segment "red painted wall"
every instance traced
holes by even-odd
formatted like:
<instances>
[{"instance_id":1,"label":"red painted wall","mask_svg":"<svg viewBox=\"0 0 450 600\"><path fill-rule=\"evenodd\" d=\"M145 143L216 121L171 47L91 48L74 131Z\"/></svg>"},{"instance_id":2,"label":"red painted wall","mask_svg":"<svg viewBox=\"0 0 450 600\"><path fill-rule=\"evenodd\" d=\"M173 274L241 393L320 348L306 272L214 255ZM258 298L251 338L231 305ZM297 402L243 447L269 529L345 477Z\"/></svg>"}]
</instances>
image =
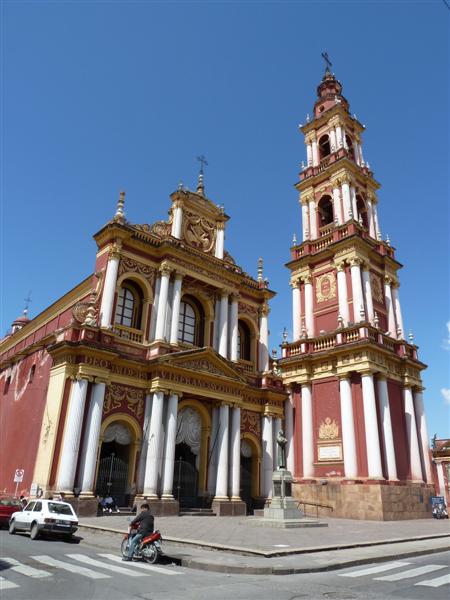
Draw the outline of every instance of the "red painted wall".
<instances>
[{"instance_id":1,"label":"red painted wall","mask_svg":"<svg viewBox=\"0 0 450 600\"><path fill-rule=\"evenodd\" d=\"M302 430L301 407L301 395L299 391L294 391L293 397L294 397L294 457L295 466L294 475L297 479L303 477L302 448Z\"/></svg>"},{"instance_id":2,"label":"red painted wall","mask_svg":"<svg viewBox=\"0 0 450 600\"><path fill-rule=\"evenodd\" d=\"M0 442L0 490L10 494L15 491L14 475L15 469L20 468L25 469L24 480L18 487L18 493L29 491L33 475L45 406L49 377L49 373L52 363L51 357L45 350L41 349L28 356L14 365L11 369L5 369L0 375L0 399L1 403L0 426L1 431ZM7 393L5 393L5 381L10 374L11 379ZM30 371L35 364L35 371L33 380L29 383Z\"/></svg>"},{"instance_id":3,"label":"red painted wall","mask_svg":"<svg viewBox=\"0 0 450 600\"><path fill-rule=\"evenodd\" d=\"M337 422L339 429L339 437L342 438L342 430L340 406L339 379L335 378L328 378L319 381L313 382L312 386L313 408L313 429L314 457L315 462L318 463L318 453L317 449L319 428L321 424L327 417ZM334 464L326 464L316 465L315 470L316 477L340 477L344 475L344 469L343 462L337 462Z\"/></svg>"},{"instance_id":4,"label":"red painted wall","mask_svg":"<svg viewBox=\"0 0 450 600\"><path fill-rule=\"evenodd\" d=\"M364 420L363 401L362 392L361 377L358 373L353 373L351 379L351 385L353 405L353 412L355 431L355 437L358 465L358 475L361 477L368 477L367 454Z\"/></svg>"}]
</instances>

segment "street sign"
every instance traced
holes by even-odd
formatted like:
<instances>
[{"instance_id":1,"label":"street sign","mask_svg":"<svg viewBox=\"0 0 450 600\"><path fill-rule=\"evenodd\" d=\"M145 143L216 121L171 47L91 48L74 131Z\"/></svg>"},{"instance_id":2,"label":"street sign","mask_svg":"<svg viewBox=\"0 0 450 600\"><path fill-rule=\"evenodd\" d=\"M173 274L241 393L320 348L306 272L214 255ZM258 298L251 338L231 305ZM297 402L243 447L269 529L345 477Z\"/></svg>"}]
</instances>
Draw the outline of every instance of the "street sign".
<instances>
[{"instance_id":1,"label":"street sign","mask_svg":"<svg viewBox=\"0 0 450 600\"><path fill-rule=\"evenodd\" d=\"M17 469L15 470L14 481L16 483L20 483L23 481L24 475L24 469Z\"/></svg>"}]
</instances>

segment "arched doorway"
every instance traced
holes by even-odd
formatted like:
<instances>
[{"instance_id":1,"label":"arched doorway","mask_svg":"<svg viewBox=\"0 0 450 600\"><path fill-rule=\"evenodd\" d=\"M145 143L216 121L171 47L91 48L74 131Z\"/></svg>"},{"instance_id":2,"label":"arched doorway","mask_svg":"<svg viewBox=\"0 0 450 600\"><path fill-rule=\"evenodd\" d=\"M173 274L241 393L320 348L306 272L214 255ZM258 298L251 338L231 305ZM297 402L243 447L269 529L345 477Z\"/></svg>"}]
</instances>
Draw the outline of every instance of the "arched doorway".
<instances>
[{"instance_id":1,"label":"arched doorway","mask_svg":"<svg viewBox=\"0 0 450 600\"><path fill-rule=\"evenodd\" d=\"M129 467L131 456L133 437L132 432L126 424L121 422L112 422L104 431L99 460L96 490L96 494L103 496L111 495L119 506L127 505L128 497Z\"/></svg>"},{"instance_id":2,"label":"arched doorway","mask_svg":"<svg viewBox=\"0 0 450 600\"><path fill-rule=\"evenodd\" d=\"M260 479L261 457L261 448L254 435L247 432L243 434L241 441L240 490L241 499L247 504L247 514L252 514L255 508L262 508L264 504L264 500L260 498Z\"/></svg>"},{"instance_id":3,"label":"arched doorway","mask_svg":"<svg viewBox=\"0 0 450 600\"><path fill-rule=\"evenodd\" d=\"M180 506L184 508L200 506L199 491L199 474L202 425L201 417L198 411L191 406L186 406L178 412L173 488L173 496L180 502Z\"/></svg>"}]
</instances>

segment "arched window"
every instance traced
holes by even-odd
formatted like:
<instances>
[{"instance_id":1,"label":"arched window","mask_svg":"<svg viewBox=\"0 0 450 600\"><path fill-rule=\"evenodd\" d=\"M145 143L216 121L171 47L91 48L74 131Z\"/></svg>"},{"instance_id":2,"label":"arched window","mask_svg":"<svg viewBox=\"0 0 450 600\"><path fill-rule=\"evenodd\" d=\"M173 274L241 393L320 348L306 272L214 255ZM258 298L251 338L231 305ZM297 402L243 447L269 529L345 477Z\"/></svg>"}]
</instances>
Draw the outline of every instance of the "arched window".
<instances>
[{"instance_id":1,"label":"arched window","mask_svg":"<svg viewBox=\"0 0 450 600\"><path fill-rule=\"evenodd\" d=\"M179 342L191 344L197 346L203 345L203 334L204 316L202 306L193 298L186 295L180 303L179 323L178 332L178 338Z\"/></svg>"},{"instance_id":2,"label":"arched window","mask_svg":"<svg viewBox=\"0 0 450 600\"><path fill-rule=\"evenodd\" d=\"M368 218L366 205L364 201L361 196L357 195L356 197L357 203L358 221L362 220L362 225L366 228L368 228Z\"/></svg>"},{"instance_id":3,"label":"arched window","mask_svg":"<svg viewBox=\"0 0 450 600\"><path fill-rule=\"evenodd\" d=\"M319 139L318 146L319 144L319 149L320 159L322 159L330 154L331 151L330 146L329 136L328 135L324 135Z\"/></svg>"},{"instance_id":4,"label":"arched window","mask_svg":"<svg viewBox=\"0 0 450 600\"><path fill-rule=\"evenodd\" d=\"M323 196L319 202L318 206L319 218L319 228L329 224L333 223L334 218L333 209L333 205L331 199L331 197L327 195L328 196Z\"/></svg>"},{"instance_id":5,"label":"arched window","mask_svg":"<svg viewBox=\"0 0 450 600\"><path fill-rule=\"evenodd\" d=\"M245 322L239 320L238 325L238 359L246 360L251 361L251 337L249 328Z\"/></svg>"},{"instance_id":6,"label":"arched window","mask_svg":"<svg viewBox=\"0 0 450 600\"><path fill-rule=\"evenodd\" d=\"M347 135L345 135L346 142L349 154L352 159L355 160L355 157L353 143L351 138Z\"/></svg>"},{"instance_id":7,"label":"arched window","mask_svg":"<svg viewBox=\"0 0 450 600\"><path fill-rule=\"evenodd\" d=\"M115 322L118 325L137 329L141 329L142 308L143 300L141 290L133 282L127 281L124 282L119 290L116 307Z\"/></svg>"}]
</instances>

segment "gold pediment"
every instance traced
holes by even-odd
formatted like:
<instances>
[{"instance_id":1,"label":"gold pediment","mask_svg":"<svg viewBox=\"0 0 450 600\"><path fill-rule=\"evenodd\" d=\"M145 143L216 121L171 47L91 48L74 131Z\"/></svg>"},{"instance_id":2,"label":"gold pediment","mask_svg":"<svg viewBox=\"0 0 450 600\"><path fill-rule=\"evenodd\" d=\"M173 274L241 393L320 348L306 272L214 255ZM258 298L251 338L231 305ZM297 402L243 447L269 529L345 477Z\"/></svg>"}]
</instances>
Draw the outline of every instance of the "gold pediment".
<instances>
[{"instance_id":1,"label":"gold pediment","mask_svg":"<svg viewBox=\"0 0 450 600\"><path fill-rule=\"evenodd\" d=\"M208 375L228 378L239 382L246 383L246 379L225 359L212 349L187 351L161 357L160 364L205 374Z\"/></svg>"}]
</instances>

